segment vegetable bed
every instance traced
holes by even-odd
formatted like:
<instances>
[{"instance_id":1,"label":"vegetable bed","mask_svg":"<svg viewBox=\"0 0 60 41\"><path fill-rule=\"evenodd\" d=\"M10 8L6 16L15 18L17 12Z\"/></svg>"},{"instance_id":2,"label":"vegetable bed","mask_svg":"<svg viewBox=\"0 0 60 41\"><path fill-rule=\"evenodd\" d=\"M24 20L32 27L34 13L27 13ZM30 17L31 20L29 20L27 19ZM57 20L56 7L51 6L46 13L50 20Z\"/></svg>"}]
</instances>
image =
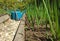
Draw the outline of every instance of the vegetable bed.
<instances>
[{"instance_id":1,"label":"vegetable bed","mask_svg":"<svg viewBox=\"0 0 60 41\"><path fill-rule=\"evenodd\" d=\"M26 37L25 41L60 41L60 31L59 33L60 29L59 31L60 27L59 24L60 26L59 21L59 15L60 17L59 10L60 12L59 7L60 5L59 0L58 1L56 0L38 0L40 3L40 4L36 2L37 0L35 0L33 5L32 3L27 6L26 18L25 25L26 25L25 32L26 35L24 36L26 36L25 39ZM58 5L57 6L57 4L58 4ZM38 5L39 5L39 6L38 7Z\"/></svg>"}]
</instances>

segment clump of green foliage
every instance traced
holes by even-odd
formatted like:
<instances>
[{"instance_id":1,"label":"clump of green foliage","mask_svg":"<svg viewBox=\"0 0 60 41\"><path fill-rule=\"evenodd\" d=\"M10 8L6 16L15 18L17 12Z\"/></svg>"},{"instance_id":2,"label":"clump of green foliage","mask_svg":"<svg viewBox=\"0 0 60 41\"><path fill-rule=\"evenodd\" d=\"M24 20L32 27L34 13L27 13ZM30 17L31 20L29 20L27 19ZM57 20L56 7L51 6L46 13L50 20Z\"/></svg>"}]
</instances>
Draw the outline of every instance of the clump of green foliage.
<instances>
[{"instance_id":1,"label":"clump of green foliage","mask_svg":"<svg viewBox=\"0 0 60 41\"><path fill-rule=\"evenodd\" d=\"M7 12L10 13L10 10L17 10L18 8L19 10L24 10L26 5L25 3L25 1L18 1L18 0L0 0L0 9L2 12L0 12L0 14L3 14L3 13L2 13L4 11L4 14L6 12L7 13ZM2 10L4 10L2 11Z\"/></svg>"},{"instance_id":2,"label":"clump of green foliage","mask_svg":"<svg viewBox=\"0 0 60 41\"><path fill-rule=\"evenodd\" d=\"M59 12L60 14L60 8L59 10L60 6L60 1L58 0L41 0L41 2L38 8L37 5L36 0L35 0L34 4L32 4L28 5L27 10L27 15L26 13L27 17L27 18L30 24L30 27L34 27L34 24L38 25L37 26L38 28L40 24L47 24L48 21L50 26L50 30L51 32L53 37L51 37L51 40L54 41L55 38L57 40L55 41L60 41L59 37L60 39L60 31L59 33L60 29L60 25L59 27L60 23L59 21L60 19L59 20L60 15Z\"/></svg>"}]
</instances>

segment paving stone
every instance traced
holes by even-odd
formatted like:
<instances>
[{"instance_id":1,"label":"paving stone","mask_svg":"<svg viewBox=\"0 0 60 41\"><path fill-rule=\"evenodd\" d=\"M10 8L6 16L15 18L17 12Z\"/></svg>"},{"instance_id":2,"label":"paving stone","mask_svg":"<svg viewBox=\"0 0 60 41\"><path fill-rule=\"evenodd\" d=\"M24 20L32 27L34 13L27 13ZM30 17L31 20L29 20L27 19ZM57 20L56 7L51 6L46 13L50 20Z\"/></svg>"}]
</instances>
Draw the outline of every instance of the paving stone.
<instances>
[{"instance_id":1,"label":"paving stone","mask_svg":"<svg viewBox=\"0 0 60 41\"><path fill-rule=\"evenodd\" d=\"M12 41L16 31L20 22L21 21L17 21L9 19L10 20L5 21L7 22L1 23L0 24L0 41Z\"/></svg>"},{"instance_id":2,"label":"paving stone","mask_svg":"<svg viewBox=\"0 0 60 41\"><path fill-rule=\"evenodd\" d=\"M23 17L21 21L20 19L20 24L17 32L14 40L12 41L24 41L24 40L25 36L24 38L25 34L24 35L25 32L24 31L25 21L22 20L25 20L25 14L24 17Z\"/></svg>"}]
</instances>

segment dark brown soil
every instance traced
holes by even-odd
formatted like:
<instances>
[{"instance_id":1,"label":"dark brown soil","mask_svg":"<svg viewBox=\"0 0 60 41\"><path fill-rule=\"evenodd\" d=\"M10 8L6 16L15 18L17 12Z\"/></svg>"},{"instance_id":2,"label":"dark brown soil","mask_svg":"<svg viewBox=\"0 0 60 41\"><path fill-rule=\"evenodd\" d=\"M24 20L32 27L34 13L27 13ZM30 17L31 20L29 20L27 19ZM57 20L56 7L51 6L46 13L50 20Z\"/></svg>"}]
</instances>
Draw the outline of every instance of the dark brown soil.
<instances>
[{"instance_id":1,"label":"dark brown soil","mask_svg":"<svg viewBox=\"0 0 60 41\"><path fill-rule=\"evenodd\" d=\"M29 26L31 25L28 21L26 17L25 25L29 28L26 28L25 31L25 41L51 41L51 39L49 37L53 36L52 35L50 31L50 27L49 24L45 25L47 24L42 24L38 27L35 23L34 21L34 27L32 28ZM48 39L47 37L48 35Z\"/></svg>"},{"instance_id":2,"label":"dark brown soil","mask_svg":"<svg viewBox=\"0 0 60 41\"><path fill-rule=\"evenodd\" d=\"M49 39L47 39L47 34L48 32L48 36L51 37L52 35L49 30L45 29L47 28L41 27L43 28L36 28L33 30L30 28L26 28L25 31L26 36L25 39L26 37L25 41L52 41Z\"/></svg>"}]
</instances>

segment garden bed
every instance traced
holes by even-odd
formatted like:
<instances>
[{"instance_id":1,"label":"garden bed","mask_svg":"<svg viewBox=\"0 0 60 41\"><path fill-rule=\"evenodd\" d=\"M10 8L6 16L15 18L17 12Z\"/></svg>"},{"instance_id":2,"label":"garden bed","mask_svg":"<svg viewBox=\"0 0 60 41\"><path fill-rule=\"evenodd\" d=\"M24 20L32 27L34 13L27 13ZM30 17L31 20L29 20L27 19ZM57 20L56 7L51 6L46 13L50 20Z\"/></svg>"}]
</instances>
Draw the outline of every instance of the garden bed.
<instances>
[{"instance_id":1,"label":"garden bed","mask_svg":"<svg viewBox=\"0 0 60 41\"><path fill-rule=\"evenodd\" d=\"M37 0L37 1L41 3L39 4L37 4L36 1L36 0L35 0L34 4L29 5L31 4L29 4L27 8L26 17L26 21L25 21L27 28L24 30L26 30L25 34L26 32L26 38L25 36L26 40L24 41L58 41L60 39L60 35L59 30L60 32L59 28L60 30L59 26L60 28L59 24L60 26L58 19L59 21L59 11L57 3L58 4L59 4L58 1L54 0L55 1L47 0ZM40 6L37 6L38 5ZM44 27L43 28L43 26L44 26ZM48 26L49 26L49 27L48 28Z\"/></svg>"}]
</instances>

